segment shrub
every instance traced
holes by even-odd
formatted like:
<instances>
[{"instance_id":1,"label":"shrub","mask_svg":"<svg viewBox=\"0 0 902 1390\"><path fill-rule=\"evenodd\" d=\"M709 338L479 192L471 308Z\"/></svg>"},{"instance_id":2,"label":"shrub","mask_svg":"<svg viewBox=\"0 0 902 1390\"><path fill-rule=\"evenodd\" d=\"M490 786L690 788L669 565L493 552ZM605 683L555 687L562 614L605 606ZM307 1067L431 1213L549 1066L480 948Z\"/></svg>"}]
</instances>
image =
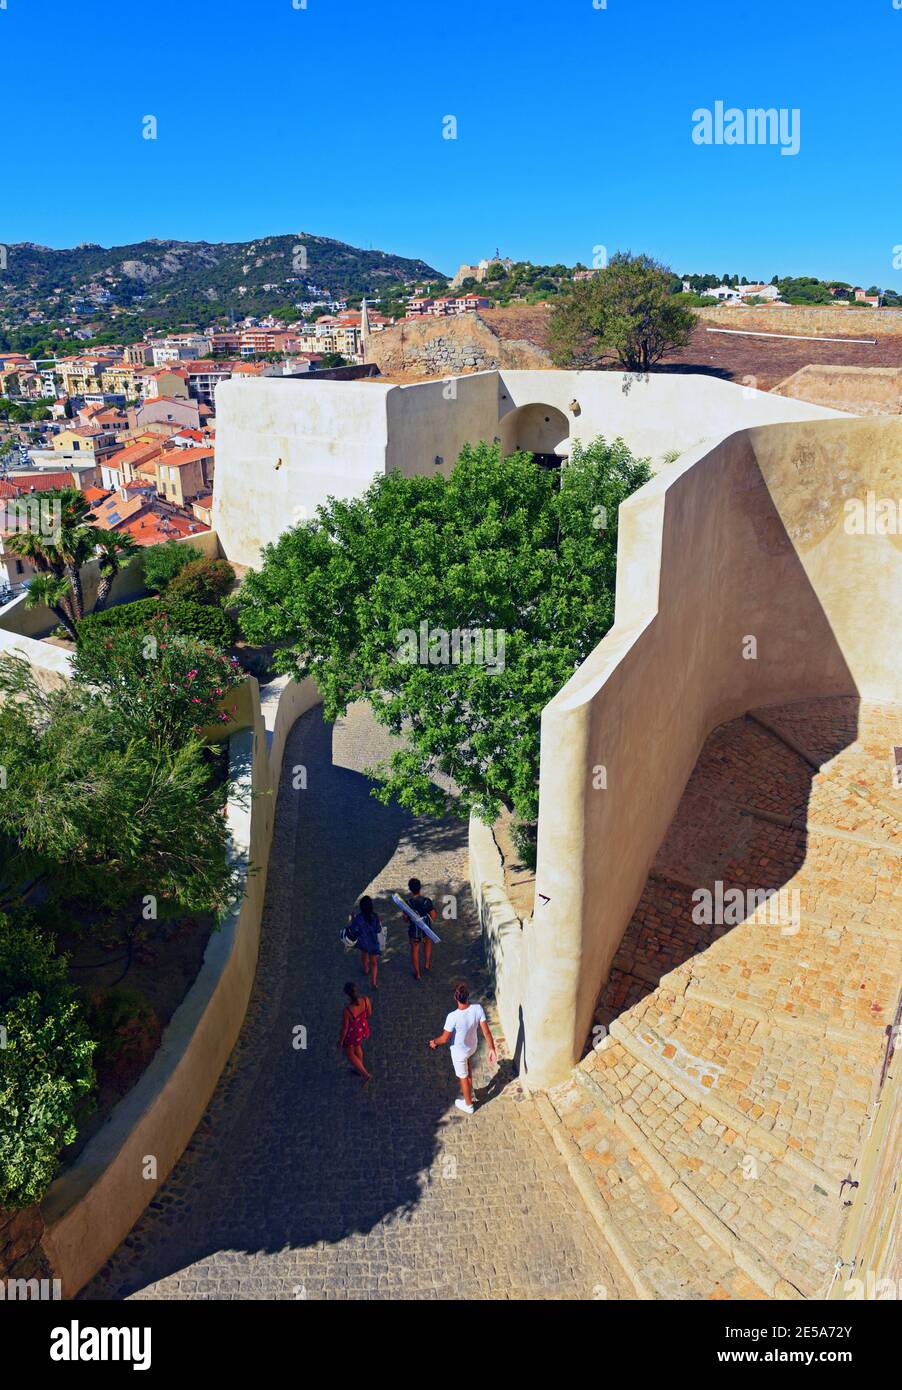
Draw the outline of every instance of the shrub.
<instances>
[{"instance_id":1,"label":"shrub","mask_svg":"<svg viewBox=\"0 0 902 1390\"><path fill-rule=\"evenodd\" d=\"M99 1082L121 1091L128 1089L142 1072L159 1045L161 1030L160 1022L148 999L140 990L124 986L117 986L105 991L97 991L92 995L88 1018L90 1029L97 1042L97 1049L94 1061Z\"/></svg>"},{"instance_id":2,"label":"shrub","mask_svg":"<svg viewBox=\"0 0 902 1390\"><path fill-rule=\"evenodd\" d=\"M234 620L221 608L212 607L207 604L177 599L170 600L167 593L162 602L166 619L177 632L208 644L220 652L232 645L236 639L238 630Z\"/></svg>"},{"instance_id":3,"label":"shrub","mask_svg":"<svg viewBox=\"0 0 902 1390\"><path fill-rule=\"evenodd\" d=\"M185 634L169 612L163 612L142 630L95 630L77 648L74 660L74 675L77 685L103 691L111 708L136 729L179 742L190 737L192 730L220 720L220 707L224 696L244 679L236 662L220 653L213 645ZM228 621L224 612L203 606L182 604L206 618Z\"/></svg>"},{"instance_id":4,"label":"shrub","mask_svg":"<svg viewBox=\"0 0 902 1390\"><path fill-rule=\"evenodd\" d=\"M75 1115L80 1100L93 1089L92 1043L82 1007L66 979L65 959L55 956L45 937L32 926L17 924L0 914L0 1029L0 1152L0 1207L22 1207L40 1200L58 1171L60 1151L76 1137Z\"/></svg>"},{"instance_id":5,"label":"shrub","mask_svg":"<svg viewBox=\"0 0 902 1390\"><path fill-rule=\"evenodd\" d=\"M147 598L115 606L97 613L90 614L81 619L77 626L79 642L92 636L96 632L107 632L113 630L136 630L144 628L153 619L159 616L161 609L160 599Z\"/></svg>"},{"instance_id":6,"label":"shrub","mask_svg":"<svg viewBox=\"0 0 902 1390\"><path fill-rule=\"evenodd\" d=\"M235 571L225 559L193 561L182 569L166 588L166 602L174 598L210 605L220 605L235 581Z\"/></svg>"},{"instance_id":7,"label":"shrub","mask_svg":"<svg viewBox=\"0 0 902 1390\"><path fill-rule=\"evenodd\" d=\"M146 587L158 593L163 592L171 581L177 575L190 563L202 559L201 553L197 548L178 541L171 540L147 548L142 558L143 577Z\"/></svg>"},{"instance_id":8,"label":"shrub","mask_svg":"<svg viewBox=\"0 0 902 1390\"><path fill-rule=\"evenodd\" d=\"M122 632L150 633L159 623L171 630L207 643L222 652L235 642L238 630L234 621L223 609L179 597L170 599L168 590L162 597L139 600L86 616L78 625L79 644L92 640L97 633Z\"/></svg>"}]
</instances>

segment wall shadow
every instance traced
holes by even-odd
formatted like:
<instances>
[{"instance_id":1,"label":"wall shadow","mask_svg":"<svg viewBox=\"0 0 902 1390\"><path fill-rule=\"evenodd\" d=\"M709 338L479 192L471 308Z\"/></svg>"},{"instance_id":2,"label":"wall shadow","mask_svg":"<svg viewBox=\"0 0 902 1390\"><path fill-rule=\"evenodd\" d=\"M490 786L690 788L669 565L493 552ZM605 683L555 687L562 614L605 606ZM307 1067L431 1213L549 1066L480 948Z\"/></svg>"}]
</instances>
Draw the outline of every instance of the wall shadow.
<instances>
[{"instance_id":1,"label":"wall shadow","mask_svg":"<svg viewBox=\"0 0 902 1390\"><path fill-rule=\"evenodd\" d=\"M458 1090L447 1051L427 1048L453 1005L453 981L466 977L478 998L483 983L479 922L465 883L467 826L465 821L421 822L402 808L375 800L369 778L333 760L333 731L316 708L300 717L287 740L277 808L257 977L245 1024L216 1093L184 1156L109 1264L81 1293L81 1299L120 1298L223 1250L265 1254L332 1244L409 1216L432 1179L444 1125L464 1122L449 1109ZM415 872L437 904L442 945L434 947L432 975L417 984L411 976L406 924L389 897ZM338 937L359 896L374 882L376 907L389 929L378 994L362 980L358 952L346 952ZM367 1088L351 1073L337 1044L345 980L355 980L374 1000L373 1034L364 1052L375 1079ZM293 768L306 768L306 790L293 789ZM483 1045L477 1082L486 1080ZM454 903L458 919L442 916Z\"/></svg>"},{"instance_id":2,"label":"wall shadow","mask_svg":"<svg viewBox=\"0 0 902 1390\"><path fill-rule=\"evenodd\" d=\"M860 701L858 696L837 696L757 709L717 726L707 737L654 862L642 894L615 955L596 1010L596 1021L606 1025L658 987L661 978L748 920L730 921L731 909L717 913L716 900L730 904L729 891L739 889L748 904L755 894L784 892L772 910L776 921L751 925L750 930L793 933L794 902L786 886L804 864L808 849L808 811L812 784L818 768L857 739ZM708 902L695 896L698 890L708 890L716 921L699 921Z\"/></svg>"}]
</instances>

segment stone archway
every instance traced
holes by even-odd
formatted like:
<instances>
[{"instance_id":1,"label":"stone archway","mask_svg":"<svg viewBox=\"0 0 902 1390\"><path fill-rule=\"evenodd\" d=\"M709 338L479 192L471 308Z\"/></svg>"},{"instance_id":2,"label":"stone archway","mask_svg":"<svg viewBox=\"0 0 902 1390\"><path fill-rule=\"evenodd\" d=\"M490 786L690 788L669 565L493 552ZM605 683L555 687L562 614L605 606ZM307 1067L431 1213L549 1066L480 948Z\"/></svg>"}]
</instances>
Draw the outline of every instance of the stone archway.
<instances>
[{"instance_id":1,"label":"stone archway","mask_svg":"<svg viewBox=\"0 0 902 1390\"><path fill-rule=\"evenodd\" d=\"M501 420L501 438L503 454L508 455L519 450L531 452L542 467L559 467L566 462L569 456L569 440L570 424L565 414L556 407L539 402L524 405L511 410Z\"/></svg>"}]
</instances>

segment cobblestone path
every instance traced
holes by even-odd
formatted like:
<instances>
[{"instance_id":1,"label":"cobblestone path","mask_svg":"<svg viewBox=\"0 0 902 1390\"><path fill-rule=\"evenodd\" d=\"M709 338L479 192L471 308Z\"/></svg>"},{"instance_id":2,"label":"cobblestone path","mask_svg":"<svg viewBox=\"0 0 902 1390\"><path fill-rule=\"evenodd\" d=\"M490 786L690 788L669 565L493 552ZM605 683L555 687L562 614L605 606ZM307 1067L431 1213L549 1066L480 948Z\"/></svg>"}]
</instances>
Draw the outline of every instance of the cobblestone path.
<instances>
[{"instance_id":1,"label":"cobblestone path","mask_svg":"<svg viewBox=\"0 0 902 1390\"><path fill-rule=\"evenodd\" d=\"M505 1062L491 1079L481 1045L476 1114L470 1119L453 1108L456 1087L447 1050L431 1053L426 1040L439 1031L452 1003L451 982L464 975L479 996L481 954L478 929L467 883L466 825L423 821L373 800L364 770L389 753L390 745L366 708L357 706L333 730L314 709L297 722L286 748L268 883L258 975L243 1032L192 1143L147 1212L81 1297L317 1299L382 1298L508 1299L512 1298L609 1299L633 1294L586 1210L553 1141ZM366 1060L376 1079L367 1089L347 1068L337 1043L345 980L360 979L357 953L346 954L337 939L349 907L368 890L390 929ZM410 974L406 933L388 897L416 873L441 910L445 895L457 899L458 920L439 921L432 976L417 984ZM307 790L292 789L292 768L306 766ZM294 1047L296 1028L306 1029L306 1048Z\"/></svg>"}]
</instances>

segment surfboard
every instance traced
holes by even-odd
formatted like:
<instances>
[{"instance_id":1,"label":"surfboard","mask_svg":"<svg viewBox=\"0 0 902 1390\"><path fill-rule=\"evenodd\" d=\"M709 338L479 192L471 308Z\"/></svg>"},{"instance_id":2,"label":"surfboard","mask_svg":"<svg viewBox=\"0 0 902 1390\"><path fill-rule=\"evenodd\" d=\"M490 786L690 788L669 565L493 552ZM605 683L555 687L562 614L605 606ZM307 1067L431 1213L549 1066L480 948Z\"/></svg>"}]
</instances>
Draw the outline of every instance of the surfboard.
<instances>
[{"instance_id":1,"label":"surfboard","mask_svg":"<svg viewBox=\"0 0 902 1390\"><path fill-rule=\"evenodd\" d=\"M441 939L428 923L407 904L397 893L392 893L392 900L425 935L434 943L441 944Z\"/></svg>"}]
</instances>

